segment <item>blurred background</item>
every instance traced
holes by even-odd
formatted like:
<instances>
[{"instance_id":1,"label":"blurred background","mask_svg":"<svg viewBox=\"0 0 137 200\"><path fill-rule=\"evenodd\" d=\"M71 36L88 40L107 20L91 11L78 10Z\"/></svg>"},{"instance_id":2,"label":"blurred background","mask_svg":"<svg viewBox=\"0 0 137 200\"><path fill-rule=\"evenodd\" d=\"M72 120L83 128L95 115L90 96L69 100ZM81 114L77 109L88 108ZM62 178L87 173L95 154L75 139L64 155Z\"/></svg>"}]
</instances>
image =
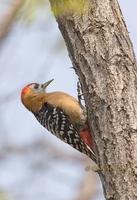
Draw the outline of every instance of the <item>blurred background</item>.
<instances>
[{"instance_id":1,"label":"blurred background","mask_svg":"<svg viewBox=\"0 0 137 200\"><path fill-rule=\"evenodd\" d=\"M49 87L49 91L59 90L67 92L76 97L77 97L77 77L74 72L62 37L58 29L57 24L51 12L48 1L44 0L1 0L0 3L0 89L0 200L90 200L104 200L101 184L97 175L90 170L88 172L85 168L91 164L90 159L63 143L50 134L38 123L31 113L26 110L21 103L20 98L20 92L22 87L28 83L33 82L37 82L41 83L54 78L54 82ZM120 0L119 2L127 24L131 39L134 45L135 53L137 50L137 27L135 21L136 17L137 2Z\"/></svg>"}]
</instances>

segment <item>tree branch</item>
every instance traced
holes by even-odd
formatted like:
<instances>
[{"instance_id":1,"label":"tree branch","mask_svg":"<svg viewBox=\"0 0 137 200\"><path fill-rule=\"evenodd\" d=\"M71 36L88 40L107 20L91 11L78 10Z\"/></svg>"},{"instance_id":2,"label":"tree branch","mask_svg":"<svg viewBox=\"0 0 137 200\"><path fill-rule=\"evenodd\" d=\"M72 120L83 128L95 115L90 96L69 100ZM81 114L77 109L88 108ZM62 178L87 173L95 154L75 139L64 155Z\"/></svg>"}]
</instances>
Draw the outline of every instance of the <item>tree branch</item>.
<instances>
[{"instance_id":1,"label":"tree branch","mask_svg":"<svg viewBox=\"0 0 137 200\"><path fill-rule=\"evenodd\" d=\"M14 20L19 9L20 9L23 4L23 0L12 0L8 7L2 16L1 15L0 22L0 40L4 37L5 37L9 30Z\"/></svg>"},{"instance_id":2,"label":"tree branch","mask_svg":"<svg viewBox=\"0 0 137 200\"><path fill-rule=\"evenodd\" d=\"M65 40L72 63L80 79L88 112L88 118L91 129L94 134L95 142L95 149L98 159L98 163L102 171L100 175L103 185L106 199L111 200L132 200L137 198L137 178L136 180L137 172L137 93L136 89L137 79L137 68L133 49L124 20L121 13L117 0L83 0L83 10L79 13L71 9L71 4L76 1L68 0L66 4L70 3L67 12L56 12L65 6L65 0L50 0L51 6L56 15L56 19L60 30Z\"/></svg>"}]
</instances>

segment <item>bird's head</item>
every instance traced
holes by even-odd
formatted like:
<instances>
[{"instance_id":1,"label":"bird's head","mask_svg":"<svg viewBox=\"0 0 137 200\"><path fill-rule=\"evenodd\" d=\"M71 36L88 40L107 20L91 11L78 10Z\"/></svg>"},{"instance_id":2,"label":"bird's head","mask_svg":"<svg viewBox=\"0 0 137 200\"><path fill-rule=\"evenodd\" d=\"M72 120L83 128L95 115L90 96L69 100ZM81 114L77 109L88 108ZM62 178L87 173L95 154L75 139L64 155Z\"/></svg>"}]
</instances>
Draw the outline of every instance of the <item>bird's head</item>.
<instances>
[{"instance_id":1,"label":"bird's head","mask_svg":"<svg viewBox=\"0 0 137 200\"><path fill-rule=\"evenodd\" d=\"M41 84L35 83L31 83L27 85L22 89L21 94L21 99L23 104L28 108L27 104L31 104L29 103L32 102L35 97L37 98L37 97L42 95L40 94L45 94L45 91L47 87L54 79L50 79L52 80L45 82L47 83Z\"/></svg>"}]
</instances>

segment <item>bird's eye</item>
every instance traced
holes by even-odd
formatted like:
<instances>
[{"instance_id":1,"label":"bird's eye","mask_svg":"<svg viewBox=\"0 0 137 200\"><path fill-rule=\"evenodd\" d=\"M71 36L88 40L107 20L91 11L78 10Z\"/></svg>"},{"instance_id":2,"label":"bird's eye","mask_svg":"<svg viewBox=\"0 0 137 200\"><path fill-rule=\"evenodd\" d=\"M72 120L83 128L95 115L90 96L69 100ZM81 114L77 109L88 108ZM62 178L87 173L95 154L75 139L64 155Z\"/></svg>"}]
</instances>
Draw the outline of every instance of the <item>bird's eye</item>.
<instances>
[{"instance_id":1,"label":"bird's eye","mask_svg":"<svg viewBox=\"0 0 137 200\"><path fill-rule=\"evenodd\" d=\"M34 87L34 89L38 89L39 85L40 84L35 84Z\"/></svg>"}]
</instances>

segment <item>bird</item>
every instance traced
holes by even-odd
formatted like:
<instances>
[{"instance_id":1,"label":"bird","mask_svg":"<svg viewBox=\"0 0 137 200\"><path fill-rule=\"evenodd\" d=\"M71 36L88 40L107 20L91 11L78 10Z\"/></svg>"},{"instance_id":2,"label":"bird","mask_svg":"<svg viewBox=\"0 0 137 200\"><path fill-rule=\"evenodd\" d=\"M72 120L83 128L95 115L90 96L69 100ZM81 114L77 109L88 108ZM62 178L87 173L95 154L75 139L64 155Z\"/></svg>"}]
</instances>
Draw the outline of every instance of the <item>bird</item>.
<instances>
[{"instance_id":1,"label":"bird","mask_svg":"<svg viewBox=\"0 0 137 200\"><path fill-rule=\"evenodd\" d=\"M86 155L96 163L96 157L94 151L92 137L87 124L87 117L85 113L85 107L80 105L78 100L72 96L64 92L59 91L47 92L46 90L49 85L54 79L52 79L42 84L34 83L27 84L21 91L21 100L24 106L31 112L32 112L41 125L54 135L80 152Z\"/></svg>"}]
</instances>

